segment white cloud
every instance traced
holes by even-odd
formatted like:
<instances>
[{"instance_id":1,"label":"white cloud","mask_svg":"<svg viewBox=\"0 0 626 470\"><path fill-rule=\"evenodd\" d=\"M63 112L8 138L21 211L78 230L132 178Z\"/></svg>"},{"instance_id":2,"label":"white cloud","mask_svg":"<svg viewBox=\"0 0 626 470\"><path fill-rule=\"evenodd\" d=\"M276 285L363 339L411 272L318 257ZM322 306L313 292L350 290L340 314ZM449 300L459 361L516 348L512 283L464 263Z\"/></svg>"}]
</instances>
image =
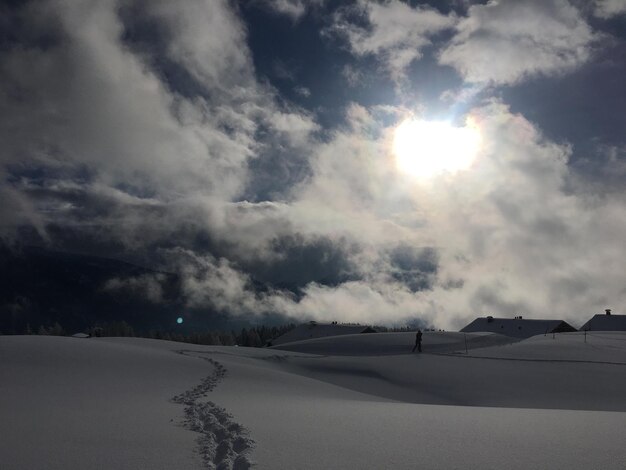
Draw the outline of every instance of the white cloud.
<instances>
[{"instance_id":1,"label":"white cloud","mask_svg":"<svg viewBox=\"0 0 626 470\"><path fill-rule=\"evenodd\" d=\"M215 92L219 92L229 96L238 95L242 98L251 98L250 93L256 86L254 73L249 50L246 43L246 34L244 26L225 0L194 0L181 5L165 0L159 0L151 3L145 13L163 22L172 38L168 43L167 52L170 59L181 64L199 80L201 84Z\"/></svg>"},{"instance_id":2,"label":"white cloud","mask_svg":"<svg viewBox=\"0 0 626 470\"><path fill-rule=\"evenodd\" d=\"M273 90L257 82L246 41L245 29L226 1L194 0L174 7L171 2L140 3L144 17L155 21L165 32L165 55L197 81L198 95L185 96L177 91L175 83L167 83L151 65L150 57L160 51L138 52L122 41L125 26L115 3L91 1L68 2L51 1L40 4L35 12L25 6L20 15L29 36L51 36L47 48L29 44L7 48L0 59L0 107L13 119L3 119L0 128L3 145L0 160L3 167L37 168L56 180L73 180L76 173L88 174L91 183L79 185L95 197L94 189L106 187L142 194L180 213L179 202L200 201L209 208L204 213L217 210L240 194L249 180L248 164L264 147L275 145L286 149L305 144L316 125L307 113L278 104ZM120 233L141 229L142 219L129 223L128 216L122 218L126 223L117 227ZM39 213L41 226L57 220ZM18 205L25 214L30 205L22 202ZM116 217L109 225L120 223ZM101 212L99 222L106 222Z\"/></svg>"},{"instance_id":3,"label":"white cloud","mask_svg":"<svg viewBox=\"0 0 626 470\"><path fill-rule=\"evenodd\" d=\"M626 1L622 0L595 0L595 9L594 14L599 17L604 18L608 18L626 13Z\"/></svg>"},{"instance_id":4,"label":"white cloud","mask_svg":"<svg viewBox=\"0 0 626 470\"><path fill-rule=\"evenodd\" d=\"M210 192L231 195L238 191L245 177L245 162L255 152L251 136L256 128L245 107L233 108L227 113L199 99L196 103L171 93L143 61L120 42L123 26L112 3L106 2L56 2L52 11L44 8L39 14L49 14L52 23L60 22L63 37L46 49L16 47L6 53L0 66L3 81L5 109L22 119L18 122L5 122L0 131L8 148L3 154L3 161L19 158L22 164L52 165L60 168L84 164L106 184L146 185L158 191L164 199L169 199L179 192L207 188ZM197 58L198 63L209 59L217 71L210 73L199 65L191 70L210 79L223 80L240 75L246 56L235 49L222 60L207 55ZM176 46L191 68L197 57L182 46ZM236 135L229 135L222 130L225 124L238 124ZM218 2L209 2L217 15L220 8ZM15 88L21 90L24 98L16 99ZM172 19L172 28L179 23L177 19Z\"/></svg>"},{"instance_id":5,"label":"white cloud","mask_svg":"<svg viewBox=\"0 0 626 470\"><path fill-rule=\"evenodd\" d=\"M318 7L324 4L325 0L259 0L268 8L277 13L286 15L292 18L293 20L297 20L307 13L308 10L312 8Z\"/></svg>"},{"instance_id":6,"label":"white cloud","mask_svg":"<svg viewBox=\"0 0 626 470\"><path fill-rule=\"evenodd\" d=\"M388 324L393 323L401 325L419 318L427 324L431 322L442 324L441 319L436 318L436 312L426 296L419 296L409 291L406 287L399 283L347 282L337 287L330 287L317 284L309 284L304 291L304 297L298 303L285 297L278 297L272 300L276 308L290 316L298 318L312 318L329 322L335 320L346 322L377 324Z\"/></svg>"},{"instance_id":7,"label":"white cloud","mask_svg":"<svg viewBox=\"0 0 626 470\"><path fill-rule=\"evenodd\" d=\"M541 75L555 75L571 70L586 62L590 58L594 34L577 9L565 0L492 0L484 5L474 5L469 8L467 17L462 19L456 27L457 31L450 43L440 54L439 63L454 67L467 82L486 84L514 84L526 78Z\"/></svg>"},{"instance_id":8,"label":"white cloud","mask_svg":"<svg viewBox=\"0 0 626 470\"><path fill-rule=\"evenodd\" d=\"M472 316L488 314L511 316L519 314L535 317L560 317L579 324L592 312L601 311L606 306L626 306L623 274L618 262L626 253L620 234L626 229L623 194L611 194L599 200L582 190L572 192L568 162L571 148L546 140L535 126L500 103L494 102L470 113L482 132L484 145L472 169L452 176L443 175L422 183L396 172L390 152L391 128L386 128L366 109L354 105L349 114L350 128L337 132L332 140L317 149L313 166L314 174L291 205L290 219L297 230L331 236L341 235L358 242L362 249L353 255L355 264L361 267L362 279L332 287L312 284L305 289L306 296L296 305L282 304L285 311L300 311L326 319L332 319L333 305L343 305L341 312L352 319L358 317L380 322L407 317L409 312L435 319L438 325L448 328L460 326ZM432 288L413 292L391 275L392 268L385 259L385 250L400 243L415 247L434 247L439 253L438 268Z\"/></svg>"},{"instance_id":9,"label":"white cloud","mask_svg":"<svg viewBox=\"0 0 626 470\"><path fill-rule=\"evenodd\" d=\"M349 87L354 87L363 82L364 76L363 72L358 69L358 68L353 66L347 63L342 70L342 75L346 81Z\"/></svg>"},{"instance_id":10,"label":"white cloud","mask_svg":"<svg viewBox=\"0 0 626 470\"><path fill-rule=\"evenodd\" d=\"M259 308L256 297L247 284L250 282L247 275L238 271L232 267L227 259L217 259L210 255L199 256L188 250L179 248L166 251L166 255L170 260L169 268L179 273L182 287L188 305L192 307L212 307L220 311L226 311L232 314L250 314Z\"/></svg>"},{"instance_id":11,"label":"white cloud","mask_svg":"<svg viewBox=\"0 0 626 470\"><path fill-rule=\"evenodd\" d=\"M311 92L309 88L302 86L298 86L294 88L294 90L295 92L304 97L307 98L311 96Z\"/></svg>"},{"instance_id":12,"label":"white cloud","mask_svg":"<svg viewBox=\"0 0 626 470\"><path fill-rule=\"evenodd\" d=\"M163 301L163 294L162 283L167 279L164 274L159 273L155 274L144 274L136 277L120 278L113 278L106 281L103 286L103 290L108 291L129 291L148 300L153 303L159 303Z\"/></svg>"},{"instance_id":13,"label":"white cloud","mask_svg":"<svg viewBox=\"0 0 626 470\"><path fill-rule=\"evenodd\" d=\"M4 224L58 225L62 231L84 230L87 236L131 250L177 245L163 255L183 279L188 302L242 314L270 312L332 320L383 323L418 317L433 319L439 327L457 327L476 314L559 316L577 322L606 307L626 309L622 260L626 255L622 235L626 230L623 193L615 192L596 198L574 185L567 190L569 147L548 141L534 125L496 101L470 112L482 132L484 145L472 169L452 175L442 175L424 183L397 172L390 149L394 130L389 120L400 121L407 112L402 108L349 106L346 127L333 130L323 142L315 140L316 123L309 114L277 103L275 92L256 81L243 26L226 1L145 4L148 14L168 31L165 54L195 80L203 93L185 95L163 79L148 59L120 40L124 26L110 3L55 2L37 12L51 21L33 17L32 31L52 25L62 33L48 47L22 46L6 50L0 59L0 106L11 118L0 121L2 181L0 217ZM552 73L587 57L591 34L574 9L561 2L520 2L472 6L448 52L464 45L481 59L480 43L504 63L497 73L473 69L470 63L455 63L469 81L511 83L533 73ZM390 1L380 4L361 4L372 27L368 30L341 23L357 54L376 54L400 77L408 63L418 57L430 34L452 23L448 16ZM279 263L289 256L276 241L296 235L301 245L320 239L339 250L348 276L333 283L318 279L301 284L300 299L285 290L255 291L250 265ZM307 159L309 174L279 202L243 202L236 199L250 179L249 162L268 148ZM48 180L39 181L27 171L8 186L6 175L17 168L40 171ZM404 267L390 254L398 247L410 247L412 263ZM431 248L439 255L431 267L415 254ZM311 268L307 263L324 261L311 256L294 261L299 273ZM623 167L622 149L616 149L609 160L615 169ZM549 13L537 27L531 24L539 7ZM520 40L521 56L508 57L513 40ZM413 26L417 29L406 38L397 32ZM482 43L479 34L499 41Z\"/></svg>"},{"instance_id":14,"label":"white cloud","mask_svg":"<svg viewBox=\"0 0 626 470\"><path fill-rule=\"evenodd\" d=\"M359 0L356 6L344 9L336 16L331 31L346 38L352 52L357 56L374 55L383 63L385 68L394 80L399 80L405 77L407 67L413 62L421 58L423 49L431 44L430 37L443 30L451 28L455 22L455 16L446 16L429 7L421 6L414 8L398 0L388 0L382 3ZM367 20L369 26L363 27L353 23L351 16L357 13L363 15Z\"/></svg>"}]
</instances>

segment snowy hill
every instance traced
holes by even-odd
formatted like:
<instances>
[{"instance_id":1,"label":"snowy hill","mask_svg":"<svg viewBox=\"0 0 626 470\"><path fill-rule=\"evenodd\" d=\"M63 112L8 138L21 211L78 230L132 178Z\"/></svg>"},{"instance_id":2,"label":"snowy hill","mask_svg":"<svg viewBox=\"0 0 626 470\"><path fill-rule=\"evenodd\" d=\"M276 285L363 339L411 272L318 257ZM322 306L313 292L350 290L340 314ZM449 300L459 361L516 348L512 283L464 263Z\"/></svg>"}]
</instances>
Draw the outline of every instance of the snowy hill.
<instances>
[{"instance_id":1,"label":"snowy hill","mask_svg":"<svg viewBox=\"0 0 626 470\"><path fill-rule=\"evenodd\" d=\"M371 334L354 334L342 336L332 336L288 342L274 346L272 348L291 351L327 355L368 356L405 354L411 351L415 342L415 332L385 333ZM519 340L497 334L489 333L474 333L466 334L454 332L423 332L423 347L425 352L449 352L465 350L466 344L469 349L511 343Z\"/></svg>"},{"instance_id":2,"label":"snowy hill","mask_svg":"<svg viewBox=\"0 0 626 470\"><path fill-rule=\"evenodd\" d=\"M357 325L349 325L333 323L329 324L321 324L313 321L308 323L302 324L282 335L276 338L272 339L271 344L275 346L296 341L318 338L354 334L373 333L376 331L367 326Z\"/></svg>"},{"instance_id":3,"label":"snowy hill","mask_svg":"<svg viewBox=\"0 0 626 470\"><path fill-rule=\"evenodd\" d=\"M429 333L424 336L424 354L410 354L411 334L352 335L290 343L290 350L194 345L134 338L0 337L0 452L3 470L23 469L144 468L158 469L248 468L252 462L259 469L427 468L514 469L542 468L561 469L621 469L625 456L622 433L626 426L626 333L568 334L538 337L503 345L497 335L468 335L468 355L460 333ZM399 354L376 355L375 349L392 348L395 343ZM303 352L313 344L327 352L320 356Z\"/></svg>"}]
</instances>

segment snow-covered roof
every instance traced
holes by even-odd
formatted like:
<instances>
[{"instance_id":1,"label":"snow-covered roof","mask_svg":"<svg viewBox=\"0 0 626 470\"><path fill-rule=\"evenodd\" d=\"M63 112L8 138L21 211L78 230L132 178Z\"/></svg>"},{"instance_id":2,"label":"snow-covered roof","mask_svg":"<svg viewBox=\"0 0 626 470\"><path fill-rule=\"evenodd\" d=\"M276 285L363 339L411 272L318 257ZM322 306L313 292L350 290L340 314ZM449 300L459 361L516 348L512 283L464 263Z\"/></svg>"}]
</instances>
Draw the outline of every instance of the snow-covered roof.
<instances>
[{"instance_id":1,"label":"snow-covered roof","mask_svg":"<svg viewBox=\"0 0 626 470\"><path fill-rule=\"evenodd\" d=\"M82 332L80 332L72 335L72 337L77 338L88 338L91 336L87 334Z\"/></svg>"},{"instance_id":2,"label":"snow-covered roof","mask_svg":"<svg viewBox=\"0 0 626 470\"><path fill-rule=\"evenodd\" d=\"M626 331L626 315L602 314L595 315L580 328L581 331L587 330L596 331Z\"/></svg>"},{"instance_id":3,"label":"snow-covered roof","mask_svg":"<svg viewBox=\"0 0 626 470\"><path fill-rule=\"evenodd\" d=\"M341 335L356 334L370 332L375 332L370 326L356 325L350 325L333 323L329 324L322 324L315 322L310 323L302 324L282 335L272 340L271 345L276 345L309 339Z\"/></svg>"},{"instance_id":4,"label":"snow-covered roof","mask_svg":"<svg viewBox=\"0 0 626 470\"><path fill-rule=\"evenodd\" d=\"M459 331L464 332L488 332L499 333L507 336L521 338L527 338L536 335L557 332L572 332L577 331L576 329L564 321L560 320L509 318L497 318L489 316L487 317L479 317Z\"/></svg>"}]
</instances>

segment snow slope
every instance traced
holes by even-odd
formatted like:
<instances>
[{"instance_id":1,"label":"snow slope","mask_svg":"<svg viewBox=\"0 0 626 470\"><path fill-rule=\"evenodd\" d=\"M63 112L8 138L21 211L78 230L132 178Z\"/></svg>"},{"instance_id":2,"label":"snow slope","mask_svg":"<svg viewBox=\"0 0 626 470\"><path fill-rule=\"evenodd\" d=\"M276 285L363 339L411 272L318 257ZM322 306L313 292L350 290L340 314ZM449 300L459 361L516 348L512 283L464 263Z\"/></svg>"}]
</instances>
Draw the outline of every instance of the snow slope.
<instances>
[{"instance_id":1,"label":"snow slope","mask_svg":"<svg viewBox=\"0 0 626 470\"><path fill-rule=\"evenodd\" d=\"M147 347L143 341L110 342L98 340L39 336L0 336L0 453L3 469L44 469L103 468L132 469L140 468L169 469L173 468L188 469L199 468L199 459L193 454L195 434L174 423L182 418L182 407L168 400L198 383L207 372L206 365L161 348Z\"/></svg>"},{"instance_id":2,"label":"snow slope","mask_svg":"<svg viewBox=\"0 0 626 470\"><path fill-rule=\"evenodd\" d=\"M289 350L204 346L131 338L0 337L0 451L3 469L142 468L246 468L251 459L259 469L376 468L474 469L583 468L621 469L626 458L622 437L626 424L626 367L622 362L626 347L626 335L612 332L609 338L595 337L594 349L585 350L584 338L575 335L534 338L513 344L471 349L458 354L459 334L425 335L424 347L439 347L437 354L411 354L412 336L358 335L366 338L378 336L380 344L368 343L373 350L330 344L323 356L298 351L298 343L288 344ZM385 344L403 350L403 354L376 356L371 352ZM477 344L485 345L496 338L476 336ZM332 348L341 350L343 355L330 355ZM352 344L347 336L335 340Z\"/></svg>"},{"instance_id":3,"label":"snow slope","mask_svg":"<svg viewBox=\"0 0 626 470\"><path fill-rule=\"evenodd\" d=\"M280 345L291 342L314 338L352 334L360 334L365 330L370 329L366 326L356 325L332 324L326 324L314 322L300 324L293 329L270 341L274 345Z\"/></svg>"},{"instance_id":4,"label":"snow slope","mask_svg":"<svg viewBox=\"0 0 626 470\"><path fill-rule=\"evenodd\" d=\"M370 356L405 354L412 351L415 341L415 332L404 332L402 333L384 333L356 334L308 339L278 345L272 348L276 349L327 355ZM465 344L469 349L513 343L520 340L492 333L425 332L424 331L422 343L424 352L442 352L465 351Z\"/></svg>"}]
</instances>

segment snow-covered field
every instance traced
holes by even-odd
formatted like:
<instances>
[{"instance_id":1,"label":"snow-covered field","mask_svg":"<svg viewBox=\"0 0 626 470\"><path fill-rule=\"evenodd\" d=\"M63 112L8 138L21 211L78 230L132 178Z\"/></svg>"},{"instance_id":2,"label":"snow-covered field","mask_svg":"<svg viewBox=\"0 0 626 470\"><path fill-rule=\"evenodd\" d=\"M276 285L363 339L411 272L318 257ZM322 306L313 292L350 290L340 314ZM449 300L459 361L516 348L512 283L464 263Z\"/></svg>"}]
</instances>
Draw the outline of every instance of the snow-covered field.
<instances>
[{"instance_id":1,"label":"snow-covered field","mask_svg":"<svg viewBox=\"0 0 626 470\"><path fill-rule=\"evenodd\" d=\"M380 333L316 339L287 344L271 349L204 346L134 338L78 338L34 336L0 336L0 467L4 469L190 469L213 468L324 469L342 468L405 469L624 469L626 460L626 333L594 332L586 337L581 333L541 336L510 344L499 335L427 332L424 336L424 354L411 354L413 333Z\"/></svg>"}]
</instances>

